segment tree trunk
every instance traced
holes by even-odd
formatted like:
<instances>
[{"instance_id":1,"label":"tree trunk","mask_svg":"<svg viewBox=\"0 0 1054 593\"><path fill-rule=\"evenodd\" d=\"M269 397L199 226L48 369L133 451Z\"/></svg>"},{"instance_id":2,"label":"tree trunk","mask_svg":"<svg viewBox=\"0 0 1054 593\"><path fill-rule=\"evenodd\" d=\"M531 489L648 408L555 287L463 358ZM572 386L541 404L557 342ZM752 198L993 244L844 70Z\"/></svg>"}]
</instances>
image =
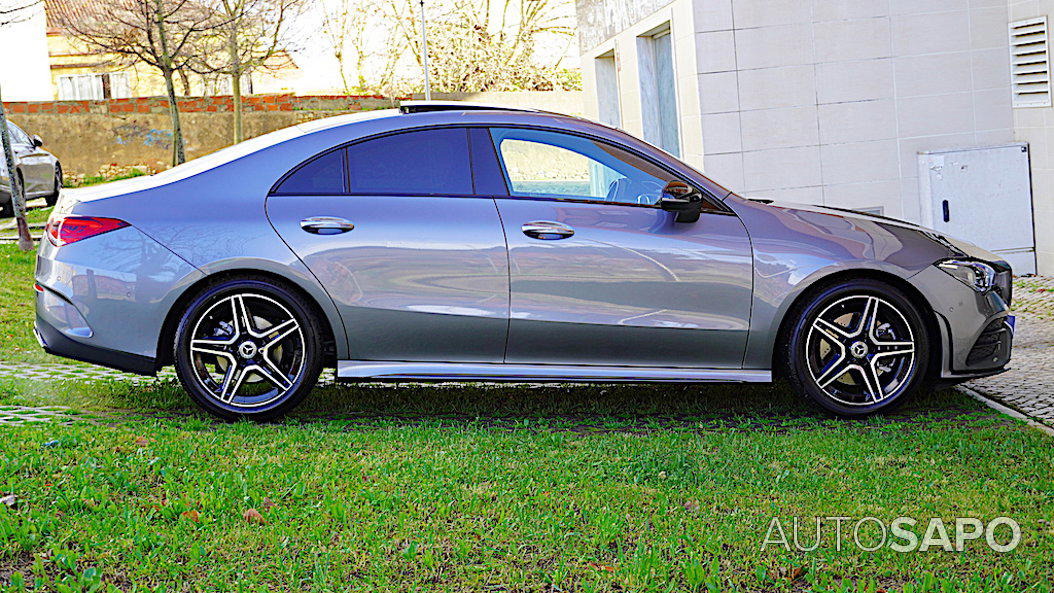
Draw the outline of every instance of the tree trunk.
<instances>
[{"instance_id":1,"label":"tree trunk","mask_svg":"<svg viewBox=\"0 0 1054 593\"><path fill-rule=\"evenodd\" d=\"M169 111L172 125L173 143L172 164L175 166L184 163L186 159L179 109L175 91L174 74L171 70L167 69L163 71L166 86L167 97L169 105Z\"/></svg>"},{"instance_id":2,"label":"tree trunk","mask_svg":"<svg viewBox=\"0 0 1054 593\"><path fill-rule=\"evenodd\" d=\"M339 71L342 82L342 89L345 94L350 94L350 91L347 79L345 65L344 55L343 50L338 50L333 53L338 62Z\"/></svg>"},{"instance_id":3,"label":"tree trunk","mask_svg":"<svg viewBox=\"0 0 1054 593\"><path fill-rule=\"evenodd\" d=\"M161 68L165 83L170 115L172 124L173 142L172 165L176 166L185 162L185 152L179 112L174 83L174 77L175 73L172 67L173 58L169 49L166 25L162 16L161 0L156 0L156 24L161 53Z\"/></svg>"},{"instance_id":4,"label":"tree trunk","mask_svg":"<svg viewBox=\"0 0 1054 593\"><path fill-rule=\"evenodd\" d=\"M238 143L244 140L243 129L243 119L241 78L242 70L239 56L236 30L232 30L228 45L232 67L230 72L231 76L232 99L234 112L234 142Z\"/></svg>"},{"instance_id":5,"label":"tree trunk","mask_svg":"<svg viewBox=\"0 0 1054 593\"><path fill-rule=\"evenodd\" d=\"M2 147L3 156L8 174L8 183L11 196L12 209L18 232L18 247L24 251L32 250L33 244L25 218L25 195L18 178L16 171L16 165L7 122L6 113L3 107L2 96L0 96L0 143Z\"/></svg>"}]
</instances>

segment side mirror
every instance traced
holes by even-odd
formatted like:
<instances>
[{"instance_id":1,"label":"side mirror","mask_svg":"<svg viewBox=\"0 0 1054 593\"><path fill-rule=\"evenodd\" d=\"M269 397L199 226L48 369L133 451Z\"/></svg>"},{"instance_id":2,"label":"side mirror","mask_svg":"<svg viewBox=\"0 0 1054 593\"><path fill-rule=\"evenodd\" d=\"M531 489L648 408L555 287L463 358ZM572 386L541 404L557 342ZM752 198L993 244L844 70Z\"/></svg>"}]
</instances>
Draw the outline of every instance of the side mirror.
<instances>
[{"instance_id":1,"label":"side mirror","mask_svg":"<svg viewBox=\"0 0 1054 593\"><path fill-rule=\"evenodd\" d=\"M40 147L44 145L42 138L38 135L33 135L31 139L34 146L36 147Z\"/></svg>"},{"instance_id":2,"label":"side mirror","mask_svg":"<svg viewBox=\"0 0 1054 593\"><path fill-rule=\"evenodd\" d=\"M673 180L667 184L663 190L658 204L663 210L677 214L674 222L694 223L700 218L703 202L703 196L701 192L687 183L677 180Z\"/></svg>"}]
</instances>

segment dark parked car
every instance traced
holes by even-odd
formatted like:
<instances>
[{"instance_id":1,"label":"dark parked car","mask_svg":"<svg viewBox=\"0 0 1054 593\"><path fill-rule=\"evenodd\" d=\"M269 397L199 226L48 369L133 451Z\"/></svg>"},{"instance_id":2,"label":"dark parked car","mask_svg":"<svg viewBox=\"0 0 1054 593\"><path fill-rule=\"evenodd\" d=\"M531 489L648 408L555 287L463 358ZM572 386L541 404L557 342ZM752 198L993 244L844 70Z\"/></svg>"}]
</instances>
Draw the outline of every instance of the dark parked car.
<instances>
[{"instance_id":1,"label":"dark parked car","mask_svg":"<svg viewBox=\"0 0 1054 593\"><path fill-rule=\"evenodd\" d=\"M57 201L62 184L62 171L60 163L56 157L42 148L43 140L37 135L30 135L9 120L8 124L12 147L15 157L16 173L28 199L43 197L49 206L53 206ZM13 213L11 194L11 183L4 158L0 155L0 218L12 217Z\"/></svg>"},{"instance_id":2,"label":"dark parked car","mask_svg":"<svg viewBox=\"0 0 1054 593\"><path fill-rule=\"evenodd\" d=\"M1012 352L1011 271L1006 262L981 248L902 221L822 207L765 203L740 197L670 155L621 131L578 118L531 111L426 103L306 123L248 141L156 175L111 184L60 199L39 250L36 275L37 336L48 352L146 374L172 363L189 394L207 410L222 417L271 418L288 411L308 394L325 365L346 381L419 380L764 382L780 375L819 406L843 415L863 415L889 409L935 381L954 382L1004 371Z\"/></svg>"}]
</instances>

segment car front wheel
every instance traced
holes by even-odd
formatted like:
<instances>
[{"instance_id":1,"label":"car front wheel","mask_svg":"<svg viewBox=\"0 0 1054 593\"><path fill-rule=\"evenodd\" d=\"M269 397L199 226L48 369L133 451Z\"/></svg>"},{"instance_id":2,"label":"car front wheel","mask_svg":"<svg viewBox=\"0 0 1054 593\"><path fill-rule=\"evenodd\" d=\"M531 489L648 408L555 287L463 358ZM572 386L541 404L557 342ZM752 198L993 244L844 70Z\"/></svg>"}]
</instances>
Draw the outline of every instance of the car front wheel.
<instances>
[{"instance_id":1,"label":"car front wheel","mask_svg":"<svg viewBox=\"0 0 1054 593\"><path fill-rule=\"evenodd\" d=\"M210 413L227 420L242 418L258 420L274 419L286 413L301 402L314 385L321 370L322 352L319 322L308 303L297 293L263 278L244 278L219 282L208 287L189 303L176 330L175 363L177 374L183 386L195 401Z\"/></svg>"},{"instance_id":2,"label":"car front wheel","mask_svg":"<svg viewBox=\"0 0 1054 593\"><path fill-rule=\"evenodd\" d=\"M860 279L841 283L822 290L798 310L795 326L786 334L787 378L797 390L825 409L843 416L863 416L892 409L900 405L925 384L930 345L924 321L918 309L902 291L880 281Z\"/></svg>"}]
</instances>

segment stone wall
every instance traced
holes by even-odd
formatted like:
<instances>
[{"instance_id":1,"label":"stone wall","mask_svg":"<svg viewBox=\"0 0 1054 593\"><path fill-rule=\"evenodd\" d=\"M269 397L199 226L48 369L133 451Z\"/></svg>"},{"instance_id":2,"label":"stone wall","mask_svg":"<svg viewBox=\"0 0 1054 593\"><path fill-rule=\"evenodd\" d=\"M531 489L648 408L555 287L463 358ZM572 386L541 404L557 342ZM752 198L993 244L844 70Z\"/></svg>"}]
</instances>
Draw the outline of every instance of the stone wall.
<instances>
[{"instance_id":1,"label":"stone wall","mask_svg":"<svg viewBox=\"0 0 1054 593\"><path fill-rule=\"evenodd\" d=\"M41 136L45 143L44 147L58 157L67 173L94 174L107 165L144 165L159 169L167 168L171 163L172 135L167 102L161 96L100 101L57 101L5 103L9 118L29 132ZM297 96L289 94L248 96L244 98L244 134L249 138L310 120L359 111L389 108L399 104L400 99L375 96ZM233 107L231 96L183 98L179 103L188 159L207 154L231 144L233 137ZM433 96L438 100L459 100L515 107L527 107L578 115L582 110L581 92L510 92L506 93L482 93Z\"/></svg>"},{"instance_id":2,"label":"stone wall","mask_svg":"<svg viewBox=\"0 0 1054 593\"><path fill-rule=\"evenodd\" d=\"M106 165L146 165L160 169L167 168L171 162L172 136L167 103L163 98L153 97L98 101L61 101L4 103L10 119L31 133L42 137L45 148L57 156L68 173L94 174ZM249 138L310 120L358 111L387 108L397 103L387 98L371 96L314 96L267 95L246 97L244 104L244 133ZM188 159L207 154L231 144L233 137L233 108L230 96L185 98L179 102Z\"/></svg>"}]
</instances>

